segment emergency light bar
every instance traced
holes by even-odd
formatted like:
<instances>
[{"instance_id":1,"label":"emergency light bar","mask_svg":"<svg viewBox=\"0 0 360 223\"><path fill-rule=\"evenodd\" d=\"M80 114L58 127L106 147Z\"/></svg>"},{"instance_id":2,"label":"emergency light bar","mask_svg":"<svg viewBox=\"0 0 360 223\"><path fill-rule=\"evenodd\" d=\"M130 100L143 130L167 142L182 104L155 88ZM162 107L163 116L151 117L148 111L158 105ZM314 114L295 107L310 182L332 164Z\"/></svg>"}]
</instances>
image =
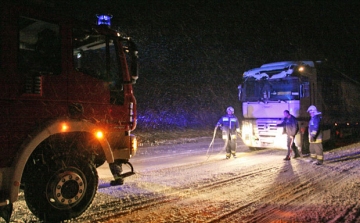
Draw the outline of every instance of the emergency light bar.
<instances>
[{"instance_id":1,"label":"emergency light bar","mask_svg":"<svg viewBox=\"0 0 360 223\"><path fill-rule=\"evenodd\" d=\"M103 15L96 15L98 19L97 24L98 25L106 25L110 27L111 25L111 18L114 16L110 15L106 15L107 14Z\"/></svg>"}]
</instances>

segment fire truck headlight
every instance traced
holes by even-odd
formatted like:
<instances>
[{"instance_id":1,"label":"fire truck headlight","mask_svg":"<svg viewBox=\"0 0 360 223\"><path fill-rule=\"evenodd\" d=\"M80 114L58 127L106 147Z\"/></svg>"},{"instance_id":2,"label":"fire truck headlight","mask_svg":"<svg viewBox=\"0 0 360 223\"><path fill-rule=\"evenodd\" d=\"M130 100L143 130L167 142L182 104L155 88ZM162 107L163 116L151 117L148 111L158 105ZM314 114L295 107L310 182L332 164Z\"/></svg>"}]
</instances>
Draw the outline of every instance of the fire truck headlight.
<instances>
[{"instance_id":1,"label":"fire truck headlight","mask_svg":"<svg viewBox=\"0 0 360 223\"><path fill-rule=\"evenodd\" d=\"M137 150L137 140L135 135L131 135L131 156L134 156L136 154Z\"/></svg>"}]
</instances>

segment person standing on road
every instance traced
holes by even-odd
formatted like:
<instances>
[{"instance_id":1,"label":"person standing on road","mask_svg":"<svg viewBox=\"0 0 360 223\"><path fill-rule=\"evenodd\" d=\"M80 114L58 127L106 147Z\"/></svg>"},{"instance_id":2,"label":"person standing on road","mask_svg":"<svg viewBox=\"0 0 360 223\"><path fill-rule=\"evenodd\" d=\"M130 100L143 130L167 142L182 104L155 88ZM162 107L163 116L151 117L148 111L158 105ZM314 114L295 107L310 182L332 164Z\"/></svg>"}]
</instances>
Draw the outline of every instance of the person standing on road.
<instances>
[{"instance_id":1,"label":"person standing on road","mask_svg":"<svg viewBox=\"0 0 360 223\"><path fill-rule=\"evenodd\" d=\"M321 112L318 112L316 107L312 104L308 109L307 111L311 117L308 127L309 139L310 146L309 147L311 160L313 164L320 165L322 165L324 159L322 142L321 123L322 115L321 117Z\"/></svg>"},{"instance_id":2,"label":"person standing on road","mask_svg":"<svg viewBox=\"0 0 360 223\"><path fill-rule=\"evenodd\" d=\"M226 108L227 114L221 117L217 123L217 127L221 127L222 133L222 137L225 143L224 148L225 146L226 152L226 159L230 159L231 155L235 158L236 158L236 153L237 141L236 143L237 137L237 133L240 133L239 122L237 118L234 114L234 109L235 108L231 107Z\"/></svg>"},{"instance_id":3,"label":"person standing on road","mask_svg":"<svg viewBox=\"0 0 360 223\"><path fill-rule=\"evenodd\" d=\"M292 116L288 110L284 110L284 113L283 111L284 116L283 121L279 124L277 124L278 127L281 126L283 127L283 133L287 135L287 154L284 160L290 160L292 150L294 151L294 155L293 158L297 158L301 156L299 151L294 143L295 137L299 130L298 123L295 117L293 115Z\"/></svg>"}]
</instances>

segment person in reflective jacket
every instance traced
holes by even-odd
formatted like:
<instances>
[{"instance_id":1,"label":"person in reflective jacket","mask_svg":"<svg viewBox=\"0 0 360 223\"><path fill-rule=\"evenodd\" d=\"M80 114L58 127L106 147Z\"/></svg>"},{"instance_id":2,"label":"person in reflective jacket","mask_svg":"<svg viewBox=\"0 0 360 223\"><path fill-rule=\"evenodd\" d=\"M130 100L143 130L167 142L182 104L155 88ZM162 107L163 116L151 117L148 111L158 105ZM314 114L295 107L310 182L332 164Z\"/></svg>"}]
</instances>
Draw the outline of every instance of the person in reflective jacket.
<instances>
[{"instance_id":1,"label":"person in reflective jacket","mask_svg":"<svg viewBox=\"0 0 360 223\"><path fill-rule=\"evenodd\" d=\"M320 165L322 165L324 159L322 142L321 121L322 117L321 112L318 112L316 106L312 105L308 108L307 112L310 114L311 118L308 127L309 139L310 147L309 145L310 155L313 164Z\"/></svg>"},{"instance_id":2,"label":"person in reflective jacket","mask_svg":"<svg viewBox=\"0 0 360 223\"><path fill-rule=\"evenodd\" d=\"M284 110L283 115L284 113L284 117L281 123L277 124L278 127L281 126L284 128L283 133L287 135L287 154L284 160L290 160L292 150L294 151L294 155L293 158L297 158L301 156L299 150L297 149L297 145L295 145L295 137L299 130L298 123L295 117L293 115L292 116L288 110Z\"/></svg>"},{"instance_id":3,"label":"person in reflective jacket","mask_svg":"<svg viewBox=\"0 0 360 223\"><path fill-rule=\"evenodd\" d=\"M221 127L222 133L222 137L225 143L224 147L226 150L226 159L230 159L231 155L235 158L236 158L236 151L237 141L236 143L237 137L237 133L240 133L239 122L237 118L234 114L234 108L232 107L228 107L226 111L227 111L227 114L221 117L217 123L217 127Z\"/></svg>"}]
</instances>

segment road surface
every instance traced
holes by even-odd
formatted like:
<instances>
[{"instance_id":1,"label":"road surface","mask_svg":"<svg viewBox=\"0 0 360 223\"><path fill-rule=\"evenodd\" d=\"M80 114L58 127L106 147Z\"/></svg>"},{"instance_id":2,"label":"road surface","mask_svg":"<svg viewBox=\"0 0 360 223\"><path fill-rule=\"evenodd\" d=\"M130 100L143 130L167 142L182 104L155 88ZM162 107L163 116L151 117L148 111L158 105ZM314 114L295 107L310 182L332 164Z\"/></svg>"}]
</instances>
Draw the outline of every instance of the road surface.
<instances>
[{"instance_id":1,"label":"road surface","mask_svg":"<svg viewBox=\"0 0 360 223\"><path fill-rule=\"evenodd\" d=\"M358 196L360 191L360 144L353 144L326 152L324 165L320 166L313 165L305 158L283 161L286 151L273 149L251 151L238 140L237 158L226 160L222 139L216 139L213 147L208 148L211 138L202 138L190 143L165 145L149 147L140 147L137 154L131 161L135 170L135 174L125 179L125 184L121 186L110 187L109 182L112 178L107 163L98 168L100 180L98 192L92 205L82 216L68 222L137 222L141 223L152 222L301 222L360 222L360 205ZM12 218L13 222L36 222L36 218L26 209L23 199L15 204L15 210Z\"/></svg>"}]
</instances>

